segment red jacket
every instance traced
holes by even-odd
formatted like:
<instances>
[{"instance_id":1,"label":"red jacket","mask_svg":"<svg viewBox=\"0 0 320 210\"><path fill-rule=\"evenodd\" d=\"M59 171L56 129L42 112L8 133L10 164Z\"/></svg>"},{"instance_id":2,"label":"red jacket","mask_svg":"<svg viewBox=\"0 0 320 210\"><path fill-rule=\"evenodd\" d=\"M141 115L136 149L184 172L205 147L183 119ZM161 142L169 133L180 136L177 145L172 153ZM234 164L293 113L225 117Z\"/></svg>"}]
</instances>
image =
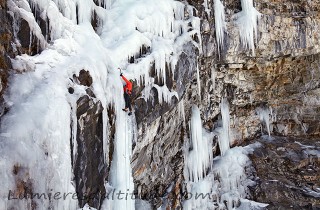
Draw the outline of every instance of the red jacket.
<instances>
[{"instance_id":1,"label":"red jacket","mask_svg":"<svg viewBox=\"0 0 320 210\"><path fill-rule=\"evenodd\" d=\"M132 83L123 76L121 76L122 78L126 83L126 84L123 88L125 93L131 94L132 92Z\"/></svg>"}]
</instances>

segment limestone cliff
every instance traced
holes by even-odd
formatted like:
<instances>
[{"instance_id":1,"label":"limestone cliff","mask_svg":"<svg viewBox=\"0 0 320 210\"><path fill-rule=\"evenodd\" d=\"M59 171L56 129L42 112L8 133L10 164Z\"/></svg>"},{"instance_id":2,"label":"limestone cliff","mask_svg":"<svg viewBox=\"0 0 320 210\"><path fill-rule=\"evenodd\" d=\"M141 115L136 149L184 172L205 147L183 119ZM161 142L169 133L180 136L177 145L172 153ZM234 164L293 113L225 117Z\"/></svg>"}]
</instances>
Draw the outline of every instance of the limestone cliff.
<instances>
[{"instance_id":1,"label":"limestone cliff","mask_svg":"<svg viewBox=\"0 0 320 210\"><path fill-rule=\"evenodd\" d=\"M258 138L263 144L251 157L255 168L251 173L262 180L252 191L251 198L260 202L272 203L271 208L289 208L291 202L297 201L295 208L318 209L320 204L317 199L300 191L299 184L306 186L312 185L314 189L319 189L319 177L312 174L301 174L298 170L312 164L314 173L319 172L319 157L301 155L293 142L294 137L307 138L309 144L316 144L320 131L320 41L319 37L320 23L320 1L274 0L254 0L254 7L262 14L258 22L254 49L247 49L241 41L239 27L236 23L237 15L242 9L240 0L225 0L226 28L223 41L223 48L219 51L216 37L214 4L214 0L188 0L189 5L194 6L193 15L200 18L200 34L196 34L192 37L194 42L200 44L199 49L191 42L185 45L175 67L166 64L166 85L169 89L177 92L179 100L175 96L167 102L159 102L159 94L156 88L151 88L151 99L147 101L140 97L145 87L143 83L134 83L134 106L137 123L137 140L134 144L131 162L135 193L143 200L150 202L153 210L162 207L168 209L179 209L185 199L182 193L185 189L183 172L184 168L184 152L193 148L186 148L186 142L190 135L190 124L191 108L193 104L199 106L204 126L208 131L214 131L221 121L220 104L222 98L226 98L230 104L232 137L233 146L245 144ZM70 151L74 176L73 180L76 190L80 195L95 194L95 198L77 202L81 208L87 203L96 208L100 209L106 192L104 183L108 180L114 147L115 121L117 117L112 106L104 107L92 91L92 79L88 71L79 69L78 74L70 78L69 94L74 94L74 87L84 87L86 93L78 97L73 111L76 117L71 120L71 126L77 127L77 133L70 134L72 139L76 135L76 151ZM37 55L43 48L36 36L30 37L30 28L27 22L9 14L5 0L0 2L1 30L0 43L0 72L1 116L5 111L2 95L7 85L7 78L12 68L9 57L13 58L19 54ZM268 134L268 126L272 135L281 137L279 141L291 150L269 144L259 138L263 134ZM43 17L37 16L37 8L33 8L43 37L50 41L49 25ZM103 144L104 127L102 123L103 113L108 114L107 148ZM149 75L154 78L156 85L163 86L161 79L156 77L155 66L149 68ZM281 183L275 187L267 184L267 180L275 177L281 179ZM282 188L286 183L282 174L283 170L292 180L290 187ZM221 155L215 136L212 151L213 155ZM287 155L281 156L284 151L288 153L293 151L297 159L287 160ZM282 195L276 199L266 192L271 190ZM287 161L289 166L278 165L277 160ZM275 149L277 154L274 161L269 159ZM19 27L13 30L14 21L19 21ZM267 176L269 168L273 168L273 176ZM263 120L263 114L271 118L269 122ZM98 19L91 22L95 30ZM149 49L143 49L141 54L147 54ZM267 161L266 168L259 166ZM285 137L293 137L286 140L280 141ZM284 199L290 201L283 204ZM294 178L298 173L299 179Z\"/></svg>"},{"instance_id":2,"label":"limestone cliff","mask_svg":"<svg viewBox=\"0 0 320 210\"><path fill-rule=\"evenodd\" d=\"M201 98L197 93L196 71L193 71L193 77L190 82L184 83L186 91L181 100L185 107L187 119L189 118L190 104L195 103L201 107L202 117L208 130L213 130L217 124L220 114L219 104L222 97L227 97L231 105L231 121L235 145L263 134L267 134L267 127L259 118L259 109L267 110L273 116L270 120L271 133L275 135L288 136L300 136L306 138L319 136L319 71L319 48L318 30L320 22L318 1L301 2L297 1L272 1L256 0L254 5L262 15L258 23L258 35L255 45L255 56L251 51L244 48L239 37L239 29L235 23L235 14L241 10L240 1L224 1L226 10L227 28L224 40L224 50L219 53L217 49L214 15L213 1L194 1L190 0L189 3L195 6L197 15L201 18L201 29L202 51L199 55L198 60L200 70ZM173 185L175 186L167 197L173 200L178 197L176 188L182 188L181 183L183 168L182 146L184 133L189 133L188 125L186 130L182 129L183 120L177 120L179 104L170 110L152 123L146 120L139 123L139 131L141 136L148 130L156 131L157 135L153 136L141 137L142 147L138 145L134 153L138 159L133 158L134 174L135 182L142 192L143 198L155 200L155 206L159 202L159 197L166 195L165 189ZM136 106L136 110L145 110L145 106ZM174 200L169 206L177 205ZM205 3L209 6L209 10L204 7ZM320 206L317 202L312 205ZM188 64L183 68L188 69ZM156 188L156 192L151 190ZM158 198L154 198L157 194Z\"/></svg>"}]
</instances>

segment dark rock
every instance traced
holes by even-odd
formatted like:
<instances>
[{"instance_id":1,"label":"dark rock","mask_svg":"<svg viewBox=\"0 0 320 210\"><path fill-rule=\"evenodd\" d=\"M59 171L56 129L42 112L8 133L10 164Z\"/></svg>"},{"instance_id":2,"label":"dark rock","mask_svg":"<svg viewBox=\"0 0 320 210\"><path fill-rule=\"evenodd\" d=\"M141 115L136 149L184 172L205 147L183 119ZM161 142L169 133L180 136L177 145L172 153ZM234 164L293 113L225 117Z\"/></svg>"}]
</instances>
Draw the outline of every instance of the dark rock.
<instances>
[{"instance_id":1,"label":"dark rock","mask_svg":"<svg viewBox=\"0 0 320 210\"><path fill-rule=\"evenodd\" d=\"M1 24L0 31L0 117L5 114L8 110L5 103L3 98L3 94L6 89L8 85L8 79L10 70L12 67L10 57L14 57L13 49L11 43L13 38L12 34L13 34L12 24L11 21L10 16L7 11L7 1L5 0L0 0L0 26Z\"/></svg>"},{"instance_id":2,"label":"dark rock","mask_svg":"<svg viewBox=\"0 0 320 210\"><path fill-rule=\"evenodd\" d=\"M96 33L99 26L99 18L96 12L97 11L93 11L93 14L91 20L91 24L93 28L95 31Z\"/></svg>"},{"instance_id":3,"label":"dark rock","mask_svg":"<svg viewBox=\"0 0 320 210\"><path fill-rule=\"evenodd\" d=\"M109 151L105 153L108 153L108 156L106 158L106 162L108 162L110 167L111 163L111 162L113 158L114 144L114 139L116 130L115 123L116 118L114 108L110 104L107 109L108 119L108 128L109 132L108 135Z\"/></svg>"},{"instance_id":4,"label":"dark rock","mask_svg":"<svg viewBox=\"0 0 320 210\"><path fill-rule=\"evenodd\" d=\"M7 1L3 1L1 0L0 5L0 26L1 24L0 33L0 69L7 70L11 68L11 62L9 58L9 56L13 56L13 51L11 43L12 39L12 31L13 31L10 17L7 12Z\"/></svg>"},{"instance_id":5,"label":"dark rock","mask_svg":"<svg viewBox=\"0 0 320 210\"><path fill-rule=\"evenodd\" d=\"M75 76L74 74L74 76L80 85L86 86L89 87L91 86L93 81L89 71L87 71L83 69L81 70L80 71L78 76Z\"/></svg>"},{"instance_id":6,"label":"dark rock","mask_svg":"<svg viewBox=\"0 0 320 210\"><path fill-rule=\"evenodd\" d=\"M41 46L39 45L39 41L37 37L35 35L34 36L30 30L29 24L26 20L22 19L20 21L20 25L19 30L17 34L17 39L18 37L21 46L18 47L18 50L20 54L24 54L35 55L41 52Z\"/></svg>"},{"instance_id":7,"label":"dark rock","mask_svg":"<svg viewBox=\"0 0 320 210\"><path fill-rule=\"evenodd\" d=\"M174 78L175 82L174 82L172 77L167 78L168 88L171 88L171 91L177 91L179 98L182 98L189 84L190 79L195 76L196 60L197 55L195 54L196 49L191 43L183 47L184 51L181 55L176 67L174 70L174 74L176 78ZM144 120L148 123L153 122L157 118L170 110L177 105L178 101L174 95L171 99L170 103L163 102L163 103L159 105L158 92L156 88L151 88L151 98L147 101L143 98L135 99L134 109L139 111L135 112L138 127ZM160 79L156 77L153 67L150 75L156 78L160 83ZM166 73L172 76L171 71L167 65ZM139 96L140 92L135 92L136 98Z\"/></svg>"},{"instance_id":8,"label":"dark rock","mask_svg":"<svg viewBox=\"0 0 320 210\"><path fill-rule=\"evenodd\" d=\"M73 87L69 87L68 90L69 93L72 94L74 93L74 88Z\"/></svg>"},{"instance_id":9,"label":"dark rock","mask_svg":"<svg viewBox=\"0 0 320 210\"><path fill-rule=\"evenodd\" d=\"M168 206L179 206L180 204L178 188L183 181L181 177L183 173L183 156L182 147L184 139L185 131L179 118L177 118L177 108L175 108L170 111L164 113L161 117L150 123L143 123L139 129L139 137L134 150L132 158L133 174L136 189L140 189L139 196L145 200L149 200L154 208L156 208L163 204L163 197L165 197ZM177 186L168 191L172 185ZM142 147L141 145L146 145Z\"/></svg>"},{"instance_id":10,"label":"dark rock","mask_svg":"<svg viewBox=\"0 0 320 210\"><path fill-rule=\"evenodd\" d=\"M105 193L106 193L104 185L108 171L109 163L104 161L103 141L102 106L100 102L96 102L87 96L82 96L77 102L77 150L74 168L76 187L80 207L83 207L87 203L91 206L100 209Z\"/></svg>"},{"instance_id":11,"label":"dark rock","mask_svg":"<svg viewBox=\"0 0 320 210\"><path fill-rule=\"evenodd\" d=\"M257 201L269 204L268 209L320 209L320 202L319 198L320 194L319 188L320 184L320 177L319 173L320 167L320 159L318 155L320 151L320 141L316 139L303 139L279 137L272 137L274 140L260 139L258 140L262 145L254 151L250 158L252 160L256 175L258 178L258 184L251 189L252 198Z\"/></svg>"},{"instance_id":12,"label":"dark rock","mask_svg":"<svg viewBox=\"0 0 320 210\"><path fill-rule=\"evenodd\" d=\"M20 41L21 46L24 48L29 48L30 44L31 46L30 39L30 28L28 22L26 20L22 19L20 25L19 31L18 33L18 37Z\"/></svg>"},{"instance_id":13,"label":"dark rock","mask_svg":"<svg viewBox=\"0 0 320 210\"><path fill-rule=\"evenodd\" d=\"M87 94L91 97L95 98L96 97L91 88L87 88L86 91Z\"/></svg>"}]
</instances>

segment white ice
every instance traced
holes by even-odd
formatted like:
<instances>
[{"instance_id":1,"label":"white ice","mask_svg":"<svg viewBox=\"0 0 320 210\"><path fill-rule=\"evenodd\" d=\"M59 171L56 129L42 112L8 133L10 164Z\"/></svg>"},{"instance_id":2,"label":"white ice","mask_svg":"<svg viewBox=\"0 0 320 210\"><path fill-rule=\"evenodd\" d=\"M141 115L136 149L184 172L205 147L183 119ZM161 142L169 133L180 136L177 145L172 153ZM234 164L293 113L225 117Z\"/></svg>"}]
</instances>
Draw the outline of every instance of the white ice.
<instances>
[{"instance_id":1,"label":"white ice","mask_svg":"<svg viewBox=\"0 0 320 210\"><path fill-rule=\"evenodd\" d=\"M101 209L122 209L131 210L135 209L135 204L134 199L131 198L134 191L134 185L132 176L132 172L130 162L132 151L133 134L134 130L134 125L131 120L126 113L122 111L123 104L116 104L115 107L117 119L116 120L116 128L113 157L111 165L110 174L110 180L109 185L113 186L106 189L109 191L115 190L116 193L123 193L120 198L111 199L106 199Z\"/></svg>"},{"instance_id":2,"label":"white ice","mask_svg":"<svg viewBox=\"0 0 320 210\"><path fill-rule=\"evenodd\" d=\"M218 141L221 154L223 156L230 147L231 136L230 133L231 132L230 127L230 121L229 104L226 98L222 98L220 106L221 113L222 119L222 129L219 130Z\"/></svg>"},{"instance_id":3,"label":"white ice","mask_svg":"<svg viewBox=\"0 0 320 210\"><path fill-rule=\"evenodd\" d=\"M205 175L206 171L210 166L212 158L212 142L209 135L206 135L206 131L202 129L202 125L199 108L196 106L192 106L192 114L190 124L191 143L190 144L191 151L189 151L188 155L185 160L187 165L188 171L186 178L191 181L196 182L203 179Z\"/></svg>"},{"instance_id":4,"label":"white ice","mask_svg":"<svg viewBox=\"0 0 320 210\"><path fill-rule=\"evenodd\" d=\"M179 1L167 0L160 1L152 0L118 0L97 1L99 7L91 0L86 1L62 0L8 1L10 13L15 19L20 18L25 19L29 24L32 35L37 37L40 42L38 46L44 49L41 54L33 56L24 55L18 56L12 61L13 67L18 73L13 75L10 79L10 84L5 99L9 107L9 111L2 119L1 125L0 156L1 175L0 190L1 197L7 197L8 191L2 189L16 189L15 178L12 173L13 165L17 164L25 171L24 180L30 178L34 180L33 187L34 192L47 193L51 191L71 193L75 192L70 151L76 152L76 135L71 138L71 133L76 134L76 118L75 113L77 99L85 93L85 87L71 82L72 74L78 74L81 69L88 70L93 79L92 90L104 108L103 114L104 128L103 136L105 153L110 139L106 138L108 134L106 106L112 105L116 111L116 128L115 149L111 169L109 184L112 189L133 191L133 185L130 162L131 144L136 138L135 123L120 110L124 106L122 85L117 67L123 68L125 76L130 79L134 79L146 87L142 97L148 101L152 87L157 88L160 96L159 101L169 103L173 97L177 97L177 93L170 90L165 86L159 87L154 84L154 79L150 77L149 71L154 64L156 74L162 81L166 81L165 71L173 71L183 47L186 43L190 42L199 47L190 37L200 32L200 19L193 16L193 8ZM69 196L66 200L50 202L46 200L36 200L39 209L46 209L51 208L65 210L78 209L78 202ZM48 21L50 36L50 44L42 34L38 24L32 14L33 9L39 9L43 18ZM103 205L109 209L134 209L134 201L107 200ZM30 200L14 201L7 201L1 198L0 203L1 208L5 209L13 204L20 209L25 209L32 204ZM94 13L98 20L98 27L95 31L90 24ZM145 55L140 55L141 46L150 48ZM68 93L68 86L74 87L75 91L72 95ZM134 63L129 64L128 59L132 56L136 57ZM17 31L20 24L16 23L13 30ZM19 41L16 36L15 44L19 46ZM70 145L70 139L73 144L73 149ZM127 127L130 132L122 127Z\"/></svg>"},{"instance_id":5,"label":"white ice","mask_svg":"<svg viewBox=\"0 0 320 210\"><path fill-rule=\"evenodd\" d=\"M220 56L220 51L223 49L224 45L224 34L226 30L225 14L224 7L221 1L219 0L214 0L214 4L215 20L215 28L216 34L217 48Z\"/></svg>"},{"instance_id":6,"label":"white ice","mask_svg":"<svg viewBox=\"0 0 320 210\"><path fill-rule=\"evenodd\" d=\"M265 125L269 136L271 135L270 132L270 115L271 113L269 108L264 108L258 107L256 110L257 113L259 117L261 124L264 124Z\"/></svg>"},{"instance_id":7,"label":"white ice","mask_svg":"<svg viewBox=\"0 0 320 210\"><path fill-rule=\"evenodd\" d=\"M236 14L237 19L236 22L239 28L239 32L240 40L243 46L247 49L252 50L252 54L255 55L255 46L254 44L257 39L258 31L258 21L262 15L254 8L253 4L253 0L241 0L241 3L242 11Z\"/></svg>"},{"instance_id":8,"label":"white ice","mask_svg":"<svg viewBox=\"0 0 320 210\"><path fill-rule=\"evenodd\" d=\"M187 187L187 192L192 194L201 193L208 194L206 193L211 193L213 177L207 177L207 171L211 168L212 156L212 142L213 134L208 132L202 128L202 123L199 109L195 104L192 108L192 112L190 124L190 135L191 133L190 143L186 145L185 152L185 161L184 176L186 181ZM186 200L183 205L184 209L204 209L209 206L213 207L211 202L209 198L201 199L197 199L194 197L190 197L190 199Z\"/></svg>"}]
</instances>

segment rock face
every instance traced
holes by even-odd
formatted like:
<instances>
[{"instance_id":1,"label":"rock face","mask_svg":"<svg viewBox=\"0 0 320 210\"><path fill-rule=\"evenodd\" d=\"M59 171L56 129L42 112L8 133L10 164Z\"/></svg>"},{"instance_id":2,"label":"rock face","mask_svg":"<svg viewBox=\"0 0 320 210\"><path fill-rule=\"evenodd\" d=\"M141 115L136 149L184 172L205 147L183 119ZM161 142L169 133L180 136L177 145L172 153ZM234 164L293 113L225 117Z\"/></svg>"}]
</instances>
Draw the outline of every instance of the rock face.
<instances>
[{"instance_id":1,"label":"rock face","mask_svg":"<svg viewBox=\"0 0 320 210\"><path fill-rule=\"evenodd\" d=\"M283 135L318 135L319 131L317 118L310 117L318 114L317 108L320 104L316 101L319 84L317 76L319 71L318 64L319 42L316 31L319 24L318 7L316 2L305 3L289 1L258 1L254 3L256 8L262 15L258 25L258 34L254 57L251 51L244 49L239 39L239 30L235 23L234 15L241 10L240 2L225 1L228 34L225 39L225 49L219 56L217 50L213 50L207 46L216 46L214 30L213 11L207 14L199 2L190 2L199 8L199 14L202 18L203 55L200 56L201 82L206 85L202 91L202 95L210 95L202 99L202 103L207 109L204 116L209 122L219 113L215 103L219 102L222 96L228 97L235 119L233 123L237 140L254 137L259 128L258 116L254 114L257 107L266 106L273 110L272 126L271 130L275 133ZM215 85L210 81L213 75L215 79Z\"/></svg>"},{"instance_id":2,"label":"rock face","mask_svg":"<svg viewBox=\"0 0 320 210\"><path fill-rule=\"evenodd\" d=\"M82 207L87 203L91 206L99 209L101 206L106 192L104 184L107 179L109 168L109 163L107 157L105 157L103 138L103 108L101 102L96 100L95 96L90 88L92 81L89 71L81 70L78 76L74 75L75 85L81 85L89 87L86 89L87 95L81 96L76 103L77 110L76 111L76 123L76 135L76 143L72 141L73 135L71 138L71 142L73 150L72 153L75 158L73 161L74 173L74 177L76 186L76 190L79 202L79 206Z\"/></svg>"},{"instance_id":3,"label":"rock face","mask_svg":"<svg viewBox=\"0 0 320 210\"><path fill-rule=\"evenodd\" d=\"M319 11L319 2L315 1L305 3L298 1L278 1L256 0L254 5L262 15L258 25L258 35L255 47L255 55L244 47L239 38L239 30L235 22L235 14L242 10L240 1L223 0L226 10L227 28L223 50L219 55L217 48L214 18L213 1L207 1L209 11L204 8L204 1L191 1L187 1L197 8L197 14L201 20L202 53L198 57L200 71L201 99L197 94L196 72L194 71L190 81L184 86L188 87L181 98L185 108L187 122L189 121L190 103L197 104L201 109L205 127L209 130L213 130L217 126L220 115L219 103L222 97L226 97L230 104L232 130L234 143L237 144L260 135L267 132L267 125L259 119L259 110L264 110L270 118L270 129L272 134L287 136L319 136L319 54L320 50L317 30L320 24ZM156 108L148 105L148 111L151 115L144 113L146 105L136 104L136 110L140 110L147 119L139 120L139 131L140 137L134 153L132 165L135 182L141 192L143 198L154 201L155 207L160 205L155 196L166 197L168 191L173 193L173 186L180 186L183 156L178 154L178 147L183 145L182 135L188 136L189 130L181 130L183 121L177 119L178 107L171 107L163 108L161 117L153 112ZM179 163L173 173L171 165L172 161ZM148 135L148 131L156 131L157 135L153 136ZM287 193L287 198L292 200L293 196ZM167 141L164 133L171 137ZM164 205L171 206L176 201ZM152 193L151 189L156 189L156 193ZM162 144L171 146L163 148ZM299 204L304 206L305 200ZM172 125L176 128L173 133ZM258 200L263 202L263 198Z\"/></svg>"},{"instance_id":4,"label":"rock face","mask_svg":"<svg viewBox=\"0 0 320 210\"><path fill-rule=\"evenodd\" d=\"M80 98L77 102L77 151L74 169L76 186L78 197L84 199L79 199L79 203L82 208L87 203L91 206L99 208L102 203L105 192L104 181L107 174L106 166L104 162L103 139L102 109L101 102L95 102L86 95Z\"/></svg>"},{"instance_id":5,"label":"rock face","mask_svg":"<svg viewBox=\"0 0 320 210\"><path fill-rule=\"evenodd\" d=\"M150 123L154 121L162 115L177 106L178 102L185 95L187 88L191 85L190 82L193 78L196 72L196 68L197 56L198 52L194 45L190 43L184 47L183 53L180 56L179 60L175 69L174 70L174 77L171 73L172 70L170 69L169 65L166 65L166 85L170 91L177 91L179 99L175 96L171 97L171 101L168 103L164 102L160 103L159 100L159 96L158 92L156 88L151 88L151 98L147 101L142 98L137 98L142 95L140 95L143 88L139 87L137 88L138 84L134 84L135 88L133 91L134 95L133 97L138 99L134 101L135 109L139 111L135 113L138 126L142 125L144 123ZM159 80L155 74L154 69L150 69L150 75L156 80L155 84L161 86L165 85Z\"/></svg>"},{"instance_id":6,"label":"rock face","mask_svg":"<svg viewBox=\"0 0 320 210\"><path fill-rule=\"evenodd\" d=\"M147 102L142 99L135 102L135 106L138 128L138 140L134 149L132 158L133 176L138 195L143 199L148 200L153 204L154 208L158 207L162 204L161 199L165 194L169 198L167 206L179 206L176 199L180 194L174 190L181 188L183 169L183 150L185 130L183 117L181 115L183 102L178 103L178 99L172 96L172 101L169 105L168 103L160 104L155 92L154 99ZM191 95L197 91L191 91L192 88L196 88L196 79L194 78L196 71L196 50L190 43L190 46L185 46L185 51L181 55L175 71L174 85L167 85L172 90L176 91L183 101L186 96L191 100ZM167 191L171 185L171 190ZM184 114L188 115L188 111Z\"/></svg>"},{"instance_id":7,"label":"rock face","mask_svg":"<svg viewBox=\"0 0 320 210\"><path fill-rule=\"evenodd\" d=\"M1 0L0 3L0 26L1 24L0 33L0 116L2 116L3 115L5 111L5 107L4 107L2 95L4 91L7 86L7 82L9 73L9 69L11 69L11 62L9 56L13 54L13 50L11 45L12 37L12 27L10 19L10 17L7 13L7 1L5 0Z\"/></svg>"},{"instance_id":8,"label":"rock face","mask_svg":"<svg viewBox=\"0 0 320 210\"><path fill-rule=\"evenodd\" d=\"M258 178L257 185L250 190L255 201L269 203L268 209L320 209L320 190L319 192L320 180L319 170L320 168L320 161L319 157L320 151L320 141L317 139L309 139L283 138L277 137L271 140L265 139L260 139L258 140L262 145L253 152L251 159L256 170L256 175Z\"/></svg>"}]
</instances>

